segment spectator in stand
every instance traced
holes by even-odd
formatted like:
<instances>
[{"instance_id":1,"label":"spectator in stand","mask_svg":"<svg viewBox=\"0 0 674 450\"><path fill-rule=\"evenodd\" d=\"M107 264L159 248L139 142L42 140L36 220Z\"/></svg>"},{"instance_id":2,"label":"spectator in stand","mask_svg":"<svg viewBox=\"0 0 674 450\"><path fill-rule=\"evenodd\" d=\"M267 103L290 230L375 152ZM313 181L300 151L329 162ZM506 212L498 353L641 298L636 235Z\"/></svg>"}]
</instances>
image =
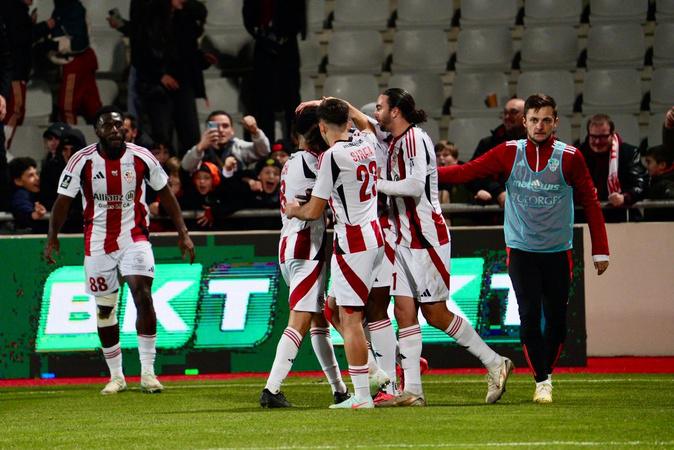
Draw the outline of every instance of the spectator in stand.
<instances>
[{"instance_id":1,"label":"spectator in stand","mask_svg":"<svg viewBox=\"0 0 674 450\"><path fill-rule=\"evenodd\" d=\"M38 201L37 195L40 191L40 179L37 169L37 163L32 158L26 157L19 157L13 159L9 164L9 171L14 187L14 191L11 197L11 209L15 222L15 228L18 230L25 230L35 232L46 232L47 228L47 222L38 222L47 212L46 208Z\"/></svg>"},{"instance_id":2,"label":"spectator in stand","mask_svg":"<svg viewBox=\"0 0 674 450\"><path fill-rule=\"evenodd\" d=\"M520 98L512 98L505 105L502 114L502 124L491 131L491 135L481 139L470 161L478 158L491 149L506 141L522 139L526 138L526 129L524 125L524 100ZM475 180L468 185L469 189L473 192L475 201L480 204L498 203L503 208L505 200L505 180L492 177Z\"/></svg>"},{"instance_id":3,"label":"spectator in stand","mask_svg":"<svg viewBox=\"0 0 674 450\"><path fill-rule=\"evenodd\" d=\"M246 167L269 155L270 151L270 142L262 129L258 128L256 119L252 116L244 116L241 122L245 130L249 132L252 138L252 142L245 141L234 136L235 131L231 115L224 111L217 110L210 113L206 121L206 128L201 137L200 141L185 154L182 160L182 168L189 173L194 172L198 168L201 161L213 163L220 169L226 178L241 174Z\"/></svg>"},{"instance_id":4,"label":"spectator in stand","mask_svg":"<svg viewBox=\"0 0 674 450\"><path fill-rule=\"evenodd\" d=\"M439 199L441 204L452 203L469 203L473 197L465 185L439 184ZM464 163L458 159L459 155L459 149L452 143L445 140L440 140L435 146L436 163L438 168L460 164Z\"/></svg>"},{"instance_id":5,"label":"spectator in stand","mask_svg":"<svg viewBox=\"0 0 674 450\"><path fill-rule=\"evenodd\" d=\"M244 27L255 40L253 62L253 87L254 105L253 112L260 122L260 126L270 138L272 142L276 140L274 122L274 114L279 108L285 114L284 133L283 139L289 141L291 135L290 128L295 116L295 108L300 102L300 61L297 34L301 35L304 40L306 36L306 2L302 0L244 0L243 9Z\"/></svg>"},{"instance_id":6,"label":"spectator in stand","mask_svg":"<svg viewBox=\"0 0 674 450\"><path fill-rule=\"evenodd\" d=\"M223 228L226 217L236 211L238 203L228 190L229 181L221 175L221 169L213 163L204 161L191 176L192 184L185 200L185 208L196 210L196 224L198 229L205 230L219 229Z\"/></svg>"},{"instance_id":7,"label":"spectator in stand","mask_svg":"<svg viewBox=\"0 0 674 450\"><path fill-rule=\"evenodd\" d=\"M148 120L150 136L155 140L168 143L173 142L173 131L177 134L178 148L182 150L190 147L199 141L199 126L195 98L206 98L202 71L217 61L213 55L204 53L199 49L198 40L203 33L207 12L203 3L195 0L150 0L138 4L137 16L132 18L130 36L135 45L132 52L132 63L137 72L137 88L143 114Z\"/></svg>"},{"instance_id":8,"label":"spectator in stand","mask_svg":"<svg viewBox=\"0 0 674 450\"><path fill-rule=\"evenodd\" d=\"M168 185L178 201L180 206L184 208L184 204L183 180L183 172L181 168L180 161L177 157L171 157L163 165L164 169L168 176ZM161 199L157 195L156 200L149 204L150 213L157 219L150 222L150 232L171 231L175 230L175 226L171 222L168 214L161 203Z\"/></svg>"},{"instance_id":9,"label":"spectator in stand","mask_svg":"<svg viewBox=\"0 0 674 450\"><path fill-rule=\"evenodd\" d=\"M154 145L152 140L149 135L140 130L138 127L137 117L130 113L125 113L123 116L124 129L126 130L125 137L125 141L136 144L137 145L149 149Z\"/></svg>"},{"instance_id":10,"label":"spectator in stand","mask_svg":"<svg viewBox=\"0 0 674 450\"><path fill-rule=\"evenodd\" d=\"M674 199L674 155L670 152L662 145L648 148L643 154L643 161L650 177L650 184L647 193L647 198L652 199Z\"/></svg>"},{"instance_id":11,"label":"spectator in stand","mask_svg":"<svg viewBox=\"0 0 674 450\"><path fill-rule=\"evenodd\" d=\"M271 152L271 157L279 163L282 168L289 158L291 151L286 145L284 141L279 139L272 145Z\"/></svg>"},{"instance_id":12,"label":"spectator in stand","mask_svg":"<svg viewBox=\"0 0 674 450\"><path fill-rule=\"evenodd\" d=\"M640 156L637 148L623 141L610 117L605 114L596 114L589 118L586 125L587 133L586 139L579 148L585 159L600 201L608 201L615 208L627 208L639 200L643 198L648 182L648 176L645 169L640 161ZM625 212L605 209L604 216L607 221L623 221L625 217ZM638 210L634 209L634 214L638 214Z\"/></svg>"},{"instance_id":13,"label":"spectator in stand","mask_svg":"<svg viewBox=\"0 0 674 450\"><path fill-rule=\"evenodd\" d=\"M41 166L43 172L57 157L57 150L64 132L71 129L69 125L61 122L54 122L43 132L43 140L46 151L45 157L42 161Z\"/></svg>"},{"instance_id":14,"label":"spectator in stand","mask_svg":"<svg viewBox=\"0 0 674 450\"><path fill-rule=\"evenodd\" d=\"M261 191L250 191L249 198L245 203L247 208L254 209L275 209L280 207L279 190L280 177L282 166L276 159L270 157L262 160L257 163L255 168L256 178L259 182L261 186Z\"/></svg>"},{"instance_id":15,"label":"spectator in stand","mask_svg":"<svg viewBox=\"0 0 674 450\"><path fill-rule=\"evenodd\" d=\"M59 126L55 127L60 134L58 139L52 138L47 141L50 146L56 141L57 144L53 154L49 153L43 162L40 177L40 201L48 211L51 211L52 206L57 196L58 182L61 174L72 154L86 146L85 138L81 131L76 129L71 128L64 124L66 128L59 130ZM78 223L81 230L81 219Z\"/></svg>"},{"instance_id":16,"label":"spectator in stand","mask_svg":"<svg viewBox=\"0 0 674 450\"><path fill-rule=\"evenodd\" d=\"M663 129L663 145L667 151L672 155L674 155L674 106L666 113Z\"/></svg>"},{"instance_id":17,"label":"spectator in stand","mask_svg":"<svg viewBox=\"0 0 674 450\"><path fill-rule=\"evenodd\" d=\"M9 95L11 82L11 60L10 43L7 34L7 30L2 16L0 16L0 210L7 210L9 207L9 189L10 185L9 180L6 154L4 128L2 121L6 114L6 99Z\"/></svg>"}]
</instances>

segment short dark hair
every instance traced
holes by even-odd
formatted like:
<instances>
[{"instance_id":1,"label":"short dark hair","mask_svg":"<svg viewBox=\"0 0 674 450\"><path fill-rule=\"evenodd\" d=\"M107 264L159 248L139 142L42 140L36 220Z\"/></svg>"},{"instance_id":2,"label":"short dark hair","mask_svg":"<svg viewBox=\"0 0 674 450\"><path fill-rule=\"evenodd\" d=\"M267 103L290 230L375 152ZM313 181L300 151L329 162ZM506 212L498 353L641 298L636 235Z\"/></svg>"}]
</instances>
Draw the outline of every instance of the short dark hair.
<instances>
[{"instance_id":1,"label":"short dark hair","mask_svg":"<svg viewBox=\"0 0 674 450\"><path fill-rule=\"evenodd\" d=\"M95 129L99 120L102 115L107 114L118 113L122 118L124 114L121 109L113 105L105 105L100 108L96 113L94 117L93 124L93 125Z\"/></svg>"},{"instance_id":2,"label":"short dark hair","mask_svg":"<svg viewBox=\"0 0 674 450\"><path fill-rule=\"evenodd\" d=\"M229 118L231 124L233 125L233 120L231 115L225 111L223 110L215 110L210 113L209 114L206 119L206 123L208 123L214 117L219 115L223 115Z\"/></svg>"},{"instance_id":3,"label":"short dark hair","mask_svg":"<svg viewBox=\"0 0 674 450\"><path fill-rule=\"evenodd\" d=\"M129 120L130 124L131 124L131 128L135 130L138 129L137 123L137 119L135 115L131 113L127 112L123 114L123 119L125 120Z\"/></svg>"},{"instance_id":4,"label":"short dark hair","mask_svg":"<svg viewBox=\"0 0 674 450\"><path fill-rule=\"evenodd\" d=\"M670 151L663 145L657 145L646 149L641 152L641 156L644 157L648 156L654 159L658 163L664 163L668 166L674 165L674 153Z\"/></svg>"},{"instance_id":5,"label":"short dark hair","mask_svg":"<svg viewBox=\"0 0 674 450\"><path fill-rule=\"evenodd\" d=\"M12 180L20 179L24 173L26 171L32 167L37 168L37 163L33 158L29 157L16 157L9 162L8 167L10 175Z\"/></svg>"},{"instance_id":6,"label":"short dark hair","mask_svg":"<svg viewBox=\"0 0 674 450\"><path fill-rule=\"evenodd\" d=\"M556 103L553 97L545 94L538 93L530 96L526 99L524 107L524 115L526 115L529 109L538 110L545 107L550 107L553 109L553 113L554 117L557 117Z\"/></svg>"},{"instance_id":7,"label":"short dark hair","mask_svg":"<svg viewBox=\"0 0 674 450\"><path fill-rule=\"evenodd\" d=\"M346 125L349 118L349 107L347 103L339 99L331 98L322 101L318 107L316 112L318 120L321 120L329 124L340 126Z\"/></svg>"},{"instance_id":8,"label":"short dark hair","mask_svg":"<svg viewBox=\"0 0 674 450\"><path fill-rule=\"evenodd\" d=\"M293 125L293 131L294 133L303 137L309 150L316 152L323 152L329 148L327 144L322 137L318 125L317 106L309 106L302 109L302 111L296 115Z\"/></svg>"},{"instance_id":9,"label":"short dark hair","mask_svg":"<svg viewBox=\"0 0 674 450\"><path fill-rule=\"evenodd\" d=\"M596 114L590 117L587 121L586 126L586 130L589 135L589 130L590 126L595 125L603 124L604 123L608 123L610 127L610 134L614 133L615 129L615 125L611 117L607 114L599 113L601 114Z\"/></svg>"},{"instance_id":10,"label":"short dark hair","mask_svg":"<svg viewBox=\"0 0 674 450\"><path fill-rule=\"evenodd\" d=\"M415 101L412 95L404 89L398 88L390 88L385 90L382 95L387 96L388 105L390 110L397 107L401 112L406 121L412 124L419 124L425 122L427 119L427 115L425 111L421 109L416 109Z\"/></svg>"}]
</instances>

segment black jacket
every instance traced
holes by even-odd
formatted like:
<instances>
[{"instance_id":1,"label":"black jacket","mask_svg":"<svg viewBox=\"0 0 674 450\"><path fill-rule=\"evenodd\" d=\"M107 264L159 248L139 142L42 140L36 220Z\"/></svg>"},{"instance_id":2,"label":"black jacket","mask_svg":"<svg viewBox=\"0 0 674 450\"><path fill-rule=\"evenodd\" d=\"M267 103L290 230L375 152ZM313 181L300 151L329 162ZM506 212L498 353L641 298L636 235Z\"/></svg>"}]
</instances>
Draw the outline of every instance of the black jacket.
<instances>
[{"instance_id":1,"label":"black jacket","mask_svg":"<svg viewBox=\"0 0 674 450\"><path fill-rule=\"evenodd\" d=\"M11 43L12 59L13 63L12 80L21 80L28 81L31 69L31 55L33 36L33 26L29 11L28 5L22 0L6 0L1 12L7 25L9 38Z\"/></svg>"},{"instance_id":2,"label":"black jacket","mask_svg":"<svg viewBox=\"0 0 674 450\"><path fill-rule=\"evenodd\" d=\"M648 175L645 168L641 163L640 154L637 148L624 142L620 145L618 159L618 177L625 199L625 204L628 206L644 198L645 193L648 185ZM608 199L608 188L607 184L608 168L608 152L598 154L592 151L586 138L585 142L579 147L585 159L590 173L593 179L599 201L605 201Z\"/></svg>"},{"instance_id":3,"label":"black jacket","mask_svg":"<svg viewBox=\"0 0 674 450\"><path fill-rule=\"evenodd\" d=\"M476 159L498 145L509 140L521 139L526 137L526 133L515 133L506 131L505 126L501 125L490 132L492 134L480 140L471 159L472 160ZM501 180L497 178L484 178L465 184L474 195L480 190L484 190L490 193L494 201L505 189L505 180Z\"/></svg>"},{"instance_id":4,"label":"black jacket","mask_svg":"<svg viewBox=\"0 0 674 450\"><path fill-rule=\"evenodd\" d=\"M4 19L0 15L0 95L8 99L9 95L12 78L12 56L10 48L10 44Z\"/></svg>"},{"instance_id":5,"label":"black jacket","mask_svg":"<svg viewBox=\"0 0 674 450\"><path fill-rule=\"evenodd\" d=\"M307 30L306 17L306 2L303 0L276 0L273 13L271 29L263 30L259 25L261 13L261 0L244 0L243 9L243 15L244 25L247 31L256 39L267 36L267 32L271 31L277 37L288 39L294 39L299 33L304 40L305 39Z\"/></svg>"}]
</instances>

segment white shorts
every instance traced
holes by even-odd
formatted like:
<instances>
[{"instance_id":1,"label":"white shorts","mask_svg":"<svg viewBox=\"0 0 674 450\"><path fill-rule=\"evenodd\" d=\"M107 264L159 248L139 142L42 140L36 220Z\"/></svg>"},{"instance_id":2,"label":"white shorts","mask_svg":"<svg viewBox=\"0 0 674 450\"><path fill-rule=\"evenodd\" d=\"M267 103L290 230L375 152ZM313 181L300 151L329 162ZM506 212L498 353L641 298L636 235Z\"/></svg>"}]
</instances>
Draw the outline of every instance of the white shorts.
<instances>
[{"instance_id":1,"label":"white shorts","mask_svg":"<svg viewBox=\"0 0 674 450\"><path fill-rule=\"evenodd\" d=\"M373 284L373 288L384 287L388 287L391 285L391 281L394 265L396 242L395 244L396 234L388 229L382 228L382 232L384 235L384 256L381 263L375 273L375 279Z\"/></svg>"},{"instance_id":2,"label":"white shorts","mask_svg":"<svg viewBox=\"0 0 674 450\"><path fill-rule=\"evenodd\" d=\"M118 269L122 277L133 275L139 275L154 278L155 264L151 244L145 240L133 243L127 247L108 254L91 256L85 256L84 260L86 293L96 296L106 295L119 289Z\"/></svg>"},{"instance_id":3,"label":"white shorts","mask_svg":"<svg viewBox=\"0 0 674 450\"><path fill-rule=\"evenodd\" d=\"M426 249L412 249L408 247L398 246L395 250L395 260L390 293L394 296L405 296L412 297L423 303L427 302L446 301L449 295L451 242L443 245Z\"/></svg>"},{"instance_id":4,"label":"white shorts","mask_svg":"<svg viewBox=\"0 0 674 450\"><path fill-rule=\"evenodd\" d=\"M333 253L331 263L331 274L332 278L331 295L335 297L337 305L342 306L348 306L361 307L365 305L374 281L375 275L382 260L384 252L383 247L371 249L360 252L340 255Z\"/></svg>"},{"instance_id":5,"label":"white shorts","mask_svg":"<svg viewBox=\"0 0 674 450\"><path fill-rule=\"evenodd\" d=\"M280 264L281 273L289 288L289 305L291 310L298 311L317 313L322 311L325 302L324 293L325 261L294 259L290 259Z\"/></svg>"}]
</instances>

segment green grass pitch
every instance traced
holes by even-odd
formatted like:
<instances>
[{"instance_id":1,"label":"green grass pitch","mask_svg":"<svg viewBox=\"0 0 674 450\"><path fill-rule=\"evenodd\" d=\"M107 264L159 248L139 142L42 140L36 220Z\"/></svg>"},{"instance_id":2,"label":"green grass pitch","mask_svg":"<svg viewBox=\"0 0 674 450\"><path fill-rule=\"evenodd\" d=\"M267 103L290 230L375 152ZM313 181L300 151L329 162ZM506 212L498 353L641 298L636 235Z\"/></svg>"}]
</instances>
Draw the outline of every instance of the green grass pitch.
<instances>
[{"instance_id":1,"label":"green grass pitch","mask_svg":"<svg viewBox=\"0 0 674 450\"><path fill-rule=\"evenodd\" d=\"M496 405L483 404L486 387L483 377L463 375L430 375L424 377L428 408L392 408L354 411L326 409L331 400L329 385L317 378L288 378L283 390L295 408L280 410L262 410L257 403L264 381L261 377L226 381L204 381L168 382L164 393L157 395L141 395L137 383L129 383L130 391L107 397L99 395L100 385L79 385L0 389L0 448L109 448L114 449L255 448L314 449L351 448L420 448L518 448L674 448L674 375L649 375L561 374L554 377L554 404L538 405L532 403L533 383L529 376L515 375L510 379L505 397Z\"/></svg>"}]
</instances>

